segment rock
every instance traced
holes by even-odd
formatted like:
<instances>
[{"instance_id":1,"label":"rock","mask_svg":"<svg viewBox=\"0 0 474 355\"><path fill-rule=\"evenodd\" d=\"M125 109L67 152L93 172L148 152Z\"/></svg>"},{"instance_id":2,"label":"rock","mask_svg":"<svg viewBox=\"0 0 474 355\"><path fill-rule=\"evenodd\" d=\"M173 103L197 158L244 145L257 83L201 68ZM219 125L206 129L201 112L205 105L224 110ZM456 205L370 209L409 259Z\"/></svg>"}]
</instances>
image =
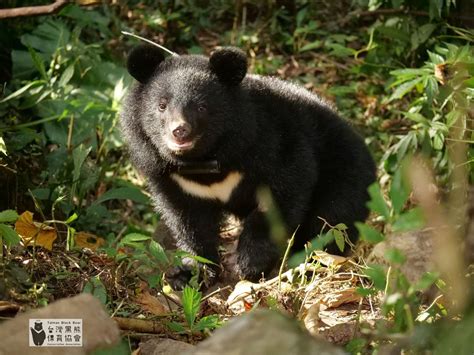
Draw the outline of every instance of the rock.
<instances>
[{"instance_id":1,"label":"rock","mask_svg":"<svg viewBox=\"0 0 474 355\"><path fill-rule=\"evenodd\" d=\"M353 339L356 329L357 325L355 321L352 322L340 323L330 327L326 327L320 331L320 335L333 344L342 345L346 344Z\"/></svg>"},{"instance_id":2,"label":"rock","mask_svg":"<svg viewBox=\"0 0 474 355\"><path fill-rule=\"evenodd\" d=\"M155 338L139 344L140 351L140 355L161 355L176 354L180 354L184 352L192 350L194 346L190 344L184 342L178 341L171 339L165 339Z\"/></svg>"},{"instance_id":3,"label":"rock","mask_svg":"<svg viewBox=\"0 0 474 355\"><path fill-rule=\"evenodd\" d=\"M118 328L115 323L104 310L101 303L94 297L89 294L82 294L74 297L60 300L53 303L44 308L34 310L20 315L13 319L0 324L0 354L27 354L31 353L44 355L47 354L86 354L98 348L104 348L109 347L117 343L120 338L120 333ZM33 348L29 346L29 319L83 319L83 347L37 347Z\"/></svg>"},{"instance_id":4,"label":"rock","mask_svg":"<svg viewBox=\"0 0 474 355\"><path fill-rule=\"evenodd\" d=\"M366 262L371 263L388 264L385 258L385 253L389 250L395 248L399 250L406 258L406 262L401 266L401 270L412 284L417 282L424 273L433 270L433 262L432 258L433 252L433 245L432 241L433 235L429 229L393 234L387 236L386 240L376 245L368 257Z\"/></svg>"},{"instance_id":5,"label":"rock","mask_svg":"<svg viewBox=\"0 0 474 355\"><path fill-rule=\"evenodd\" d=\"M301 328L297 322L277 312L263 309L258 309L233 319L227 324L214 332L212 336L199 344L192 350L184 354L229 355L265 354L278 355L285 355L289 354L296 355L331 355L346 354L343 350L321 339L314 338Z\"/></svg>"}]
</instances>

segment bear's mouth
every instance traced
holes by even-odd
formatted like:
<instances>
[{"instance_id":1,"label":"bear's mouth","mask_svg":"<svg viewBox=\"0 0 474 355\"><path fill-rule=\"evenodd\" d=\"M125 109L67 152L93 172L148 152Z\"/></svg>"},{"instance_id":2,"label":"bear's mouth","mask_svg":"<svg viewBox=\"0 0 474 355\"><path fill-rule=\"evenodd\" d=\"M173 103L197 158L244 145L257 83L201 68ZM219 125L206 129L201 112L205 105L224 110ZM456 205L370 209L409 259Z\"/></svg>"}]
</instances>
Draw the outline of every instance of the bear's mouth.
<instances>
[{"instance_id":1,"label":"bear's mouth","mask_svg":"<svg viewBox=\"0 0 474 355\"><path fill-rule=\"evenodd\" d=\"M177 153L186 151L190 150L195 147L194 146L196 141L195 139L191 140L187 140L177 141L173 139L167 138L165 140L166 145L168 148L170 150Z\"/></svg>"}]
</instances>

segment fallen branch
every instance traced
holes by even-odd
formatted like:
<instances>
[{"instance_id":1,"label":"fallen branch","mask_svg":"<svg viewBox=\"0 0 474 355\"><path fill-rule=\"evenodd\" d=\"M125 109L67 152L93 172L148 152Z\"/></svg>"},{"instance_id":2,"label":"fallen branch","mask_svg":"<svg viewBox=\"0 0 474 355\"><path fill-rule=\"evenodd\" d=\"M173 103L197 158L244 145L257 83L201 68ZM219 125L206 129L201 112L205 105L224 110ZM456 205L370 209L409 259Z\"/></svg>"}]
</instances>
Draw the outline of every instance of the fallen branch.
<instances>
[{"instance_id":1,"label":"fallen branch","mask_svg":"<svg viewBox=\"0 0 474 355\"><path fill-rule=\"evenodd\" d=\"M27 7L23 7L7 9L0 9L0 19L35 16L46 15L54 14L58 12L67 5L71 3L75 3L81 6L92 6L100 4L102 0L75 0L77 1L69 0L56 0L55 2L49 5L33 6Z\"/></svg>"},{"instance_id":2,"label":"fallen branch","mask_svg":"<svg viewBox=\"0 0 474 355\"><path fill-rule=\"evenodd\" d=\"M117 324L121 330L126 330L144 333L161 334L166 332L165 328L160 322L148 320L131 318L113 317L113 319Z\"/></svg>"},{"instance_id":3,"label":"fallen branch","mask_svg":"<svg viewBox=\"0 0 474 355\"><path fill-rule=\"evenodd\" d=\"M72 1L68 0L56 0L55 2L49 5L35 6L14 8L8 9L0 9L0 19L12 18L21 17L35 16L52 14L57 12Z\"/></svg>"}]
</instances>

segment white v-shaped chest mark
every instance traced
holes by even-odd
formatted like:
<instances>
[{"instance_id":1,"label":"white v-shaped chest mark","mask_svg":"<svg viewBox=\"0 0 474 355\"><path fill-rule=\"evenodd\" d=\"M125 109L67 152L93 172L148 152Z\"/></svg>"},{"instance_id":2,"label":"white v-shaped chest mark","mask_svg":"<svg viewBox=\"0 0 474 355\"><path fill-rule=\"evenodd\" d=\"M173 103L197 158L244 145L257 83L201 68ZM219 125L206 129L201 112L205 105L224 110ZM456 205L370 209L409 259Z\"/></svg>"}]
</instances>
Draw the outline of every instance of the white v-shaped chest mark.
<instances>
[{"instance_id":1,"label":"white v-shaped chest mark","mask_svg":"<svg viewBox=\"0 0 474 355\"><path fill-rule=\"evenodd\" d=\"M176 174L171 174L170 176L180 187L184 192L197 197L205 199L217 199L224 203L228 202L232 194L232 193L242 180L243 176L240 172L232 171L223 180L207 185L198 183L194 181L187 179L180 175Z\"/></svg>"}]
</instances>

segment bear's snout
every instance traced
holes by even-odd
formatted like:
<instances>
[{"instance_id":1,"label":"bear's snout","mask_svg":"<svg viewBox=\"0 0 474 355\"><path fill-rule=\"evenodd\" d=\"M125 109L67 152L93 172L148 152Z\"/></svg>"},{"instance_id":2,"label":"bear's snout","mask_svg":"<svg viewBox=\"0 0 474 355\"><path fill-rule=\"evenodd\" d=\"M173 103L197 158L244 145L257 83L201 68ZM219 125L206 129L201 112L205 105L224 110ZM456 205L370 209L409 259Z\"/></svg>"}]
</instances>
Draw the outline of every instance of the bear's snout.
<instances>
[{"instance_id":1,"label":"bear's snout","mask_svg":"<svg viewBox=\"0 0 474 355\"><path fill-rule=\"evenodd\" d=\"M191 125L185 122L182 123L172 130L172 134L178 143L182 143L186 141L191 136L192 130Z\"/></svg>"},{"instance_id":2,"label":"bear's snout","mask_svg":"<svg viewBox=\"0 0 474 355\"><path fill-rule=\"evenodd\" d=\"M179 153L193 148L195 143L195 133L191 124L183 120L177 120L170 123L167 128L167 132L165 137L165 141L168 148L176 153Z\"/></svg>"}]
</instances>

